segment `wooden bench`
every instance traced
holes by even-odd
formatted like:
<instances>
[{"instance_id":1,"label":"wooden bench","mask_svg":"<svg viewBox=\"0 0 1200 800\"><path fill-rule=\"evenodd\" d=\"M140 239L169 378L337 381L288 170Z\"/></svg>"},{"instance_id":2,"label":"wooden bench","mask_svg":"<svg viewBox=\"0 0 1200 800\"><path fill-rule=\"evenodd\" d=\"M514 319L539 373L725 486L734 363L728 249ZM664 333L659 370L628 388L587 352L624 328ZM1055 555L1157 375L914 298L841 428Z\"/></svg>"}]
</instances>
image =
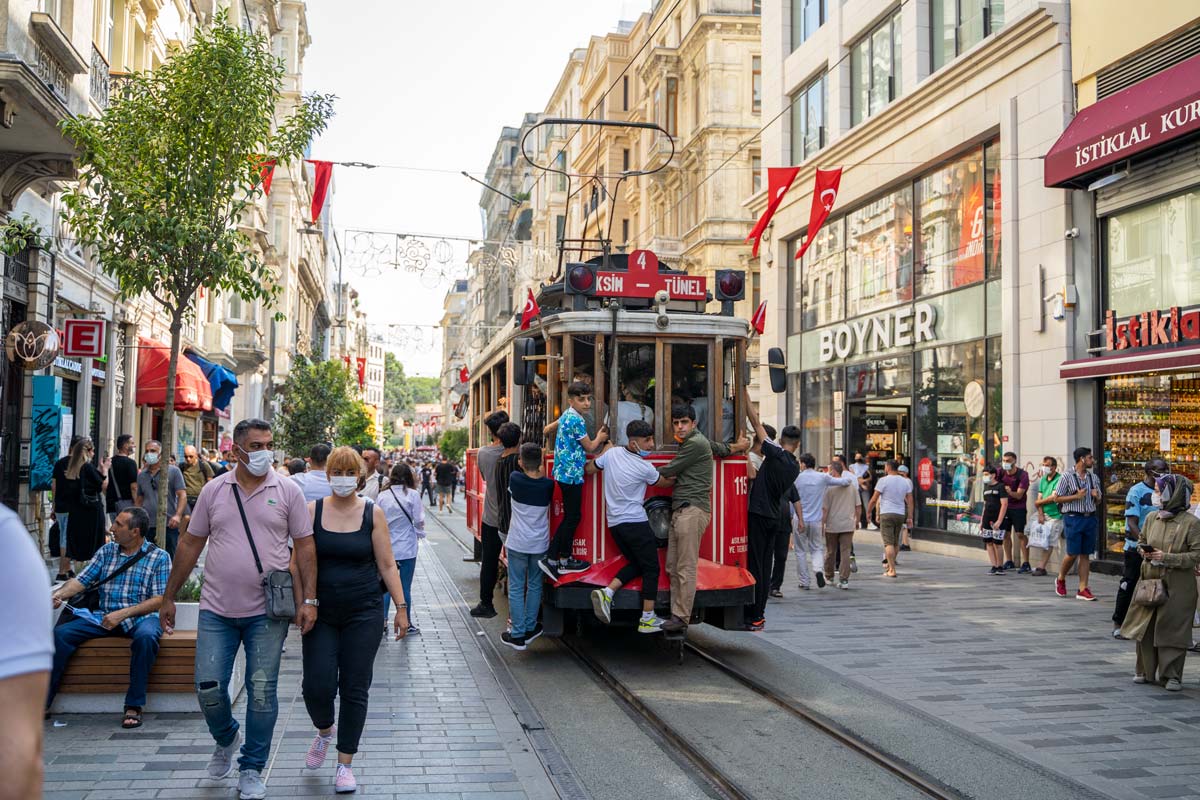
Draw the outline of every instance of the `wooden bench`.
<instances>
[{"instance_id":1,"label":"wooden bench","mask_svg":"<svg viewBox=\"0 0 1200 800\"><path fill-rule=\"evenodd\" d=\"M128 686L130 663L130 639L118 635L84 642L70 659L59 688L60 694L124 694ZM160 640L160 648L149 677L148 694L165 693L194 693L194 668L196 644L196 631L177 631L171 636L164 635Z\"/></svg>"}]
</instances>

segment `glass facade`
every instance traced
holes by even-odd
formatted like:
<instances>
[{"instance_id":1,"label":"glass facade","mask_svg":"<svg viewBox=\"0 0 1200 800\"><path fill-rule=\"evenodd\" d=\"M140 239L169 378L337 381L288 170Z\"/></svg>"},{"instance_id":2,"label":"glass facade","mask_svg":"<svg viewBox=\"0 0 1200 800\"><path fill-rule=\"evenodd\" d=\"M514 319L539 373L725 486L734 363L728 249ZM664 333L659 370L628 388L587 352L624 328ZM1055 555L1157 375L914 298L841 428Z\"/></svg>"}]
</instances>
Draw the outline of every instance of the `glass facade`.
<instances>
[{"instance_id":1,"label":"glass facade","mask_svg":"<svg viewBox=\"0 0 1200 800\"><path fill-rule=\"evenodd\" d=\"M826 13L826 0L791 0L792 32L791 38L792 50L796 49L818 30L825 20Z\"/></svg>"},{"instance_id":2,"label":"glass facade","mask_svg":"<svg viewBox=\"0 0 1200 800\"><path fill-rule=\"evenodd\" d=\"M912 267L913 263L912 240L913 222L911 185L877 199L848 215L846 221L846 316L851 317L912 299Z\"/></svg>"},{"instance_id":3,"label":"glass facade","mask_svg":"<svg viewBox=\"0 0 1200 800\"><path fill-rule=\"evenodd\" d=\"M825 76L821 76L811 82L790 98L791 104L791 142L792 164L798 164L814 154L825 145Z\"/></svg>"},{"instance_id":4,"label":"glass facade","mask_svg":"<svg viewBox=\"0 0 1200 800\"><path fill-rule=\"evenodd\" d=\"M945 65L992 33L1003 27L1005 15L1005 0L930 0L931 68L935 71Z\"/></svg>"},{"instance_id":5,"label":"glass facade","mask_svg":"<svg viewBox=\"0 0 1200 800\"><path fill-rule=\"evenodd\" d=\"M1105 222L1105 241L1107 307L1119 318L1151 310L1165 309L1174 306L1185 307L1200 304L1200 187L1190 191L1109 216Z\"/></svg>"},{"instance_id":6,"label":"glass facade","mask_svg":"<svg viewBox=\"0 0 1200 800\"><path fill-rule=\"evenodd\" d=\"M921 179L916 184L918 209L920 220L920 249L916 285L916 295L936 294L984 280L985 272L985 223L983 151L981 147Z\"/></svg>"},{"instance_id":7,"label":"glass facade","mask_svg":"<svg viewBox=\"0 0 1200 800\"><path fill-rule=\"evenodd\" d=\"M901 22L899 9L850 48L851 91L851 125L856 125L879 111L902 93L901 77L902 73Z\"/></svg>"}]
</instances>

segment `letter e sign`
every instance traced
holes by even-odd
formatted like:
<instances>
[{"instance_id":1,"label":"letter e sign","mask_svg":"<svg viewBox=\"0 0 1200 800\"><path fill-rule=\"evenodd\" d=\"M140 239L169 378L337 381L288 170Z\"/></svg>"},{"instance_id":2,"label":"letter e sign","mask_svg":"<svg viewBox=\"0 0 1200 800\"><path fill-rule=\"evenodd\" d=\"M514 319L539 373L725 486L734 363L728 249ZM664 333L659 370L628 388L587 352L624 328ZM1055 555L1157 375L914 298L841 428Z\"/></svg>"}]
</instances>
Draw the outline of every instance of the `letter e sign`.
<instances>
[{"instance_id":1,"label":"letter e sign","mask_svg":"<svg viewBox=\"0 0 1200 800\"><path fill-rule=\"evenodd\" d=\"M84 358L101 358L104 354L104 330L105 322L101 320L68 319L64 321L64 343L62 354L67 357Z\"/></svg>"}]
</instances>

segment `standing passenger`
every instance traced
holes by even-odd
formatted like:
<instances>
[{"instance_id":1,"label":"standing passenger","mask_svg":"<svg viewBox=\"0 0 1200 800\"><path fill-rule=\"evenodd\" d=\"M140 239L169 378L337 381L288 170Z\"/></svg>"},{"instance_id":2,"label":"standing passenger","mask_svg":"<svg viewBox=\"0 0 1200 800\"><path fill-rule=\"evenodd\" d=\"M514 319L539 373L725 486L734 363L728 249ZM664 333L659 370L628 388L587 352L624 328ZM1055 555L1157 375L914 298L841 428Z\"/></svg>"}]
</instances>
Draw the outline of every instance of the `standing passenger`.
<instances>
[{"instance_id":1,"label":"standing passenger","mask_svg":"<svg viewBox=\"0 0 1200 800\"><path fill-rule=\"evenodd\" d=\"M794 426L787 426L780 432L780 445L767 441L764 427L751 406L749 412L756 435L763 440L762 447L763 463L758 472L748 500L748 567L755 580L754 602L745 608L745 622L749 630L762 631L765 625L765 610L770 589L771 563L779 530L787 513L785 499L794 488L794 481L800 469L794 454L800 443L800 430ZM802 519L804 510L801 506L800 513Z\"/></svg>"},{"instance_id":2,"label":"standing passenger","mask_svg":"<svg viewBox=\"0 0 1200 800\"><path fill-rule=\"evenodd\" d=\"M544 476L541 447L528 442L520 447L520 471L512 473L509 479L512 516L506 544L508 559L511 629L500 636L504 644L518 651L524 651L528 643L541 636L543 629L537 618L541 600L543 578L537 569L549 545L549 507L553 497L555 483Z\"/></svg>"},{"instance_id":3,"label":"standing passenger","mask_svg":"<svg viewBox=\"0 0 1200 800\"><path fill-rule=\"evenodd\" d=\"M498 532L498 486L496 480L496 468L502 452L505 448L498 436L499 427L509 422L508 412L494 411L484 419L484 423L491 435L491 442L477 450L476 462L478 473L485 485L484 499L480 529L480 602L470 610L470 615L479 618L491 618L497 616L492 597L498 573L501 544Z\"/></svg>"}]
</instances>

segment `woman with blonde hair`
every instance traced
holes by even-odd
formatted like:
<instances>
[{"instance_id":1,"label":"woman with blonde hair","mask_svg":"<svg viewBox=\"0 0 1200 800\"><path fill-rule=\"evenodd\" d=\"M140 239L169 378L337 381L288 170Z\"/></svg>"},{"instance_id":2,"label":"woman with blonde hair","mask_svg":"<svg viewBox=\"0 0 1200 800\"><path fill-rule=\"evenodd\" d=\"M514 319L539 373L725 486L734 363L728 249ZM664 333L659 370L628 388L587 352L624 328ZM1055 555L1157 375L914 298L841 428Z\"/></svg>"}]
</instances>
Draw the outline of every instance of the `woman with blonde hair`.
<instances>
[{"instance_id":1,"label":"woman with blonde hair","mask_svg":"<svg viewBox=\"0 0 1200 800\"><path fill-rule=\"evenodd\" d=\"M68 507L69 522L66 554L72 561L83 562L90 561L100 547L104 545L106 527L104 497L108 481L109 458L104 458L99 468L91 463L95 450L92 439L84 437L75 442L69 453L69 459L64 472L65 481L74 489L69 492Z\"/></svg>"},{"instance_id":2,"label":"woman with blonde hair","mask_svg":"<svg viewBox=\"0 0 1200 800\"><path fill-rule=\"evenodd\" d=\"M384 511L389 529L394 557L403 588L404 600L408 604L409 634L420 634L419 628L413 623L411 589L420 540L425 538L424 509L420 493L416 491L416 478L410 466L399 461L391 469L388 482L378 496L378 504ZM383 594L385 630L386 629L390 595Z\"/></svg>"},{"instance_id":3,"label":"woman with blonde hair","mask_svg":"<svg viewBox=\"0 0 1200 800\"><path fill-rule=\"evenodd\" d=\"M357 786L351 767L366 720L368 699L383 612L380 578L397 607L394 628L397 640L408 633L407 607L395 560L386 515L372 500L355 495L367 468L361 456L349 447L337 447L329 456L325 465L332 495L309 503L317 557L317 619L311 631L302 638L303 670L302 694L311 719L318 732L307 754L305 765L310 771L321 768L334 737L335 698L340 694L337 737L338 764L334 782L336 793L354 792Z\"/></svg>"}]
</instances>

